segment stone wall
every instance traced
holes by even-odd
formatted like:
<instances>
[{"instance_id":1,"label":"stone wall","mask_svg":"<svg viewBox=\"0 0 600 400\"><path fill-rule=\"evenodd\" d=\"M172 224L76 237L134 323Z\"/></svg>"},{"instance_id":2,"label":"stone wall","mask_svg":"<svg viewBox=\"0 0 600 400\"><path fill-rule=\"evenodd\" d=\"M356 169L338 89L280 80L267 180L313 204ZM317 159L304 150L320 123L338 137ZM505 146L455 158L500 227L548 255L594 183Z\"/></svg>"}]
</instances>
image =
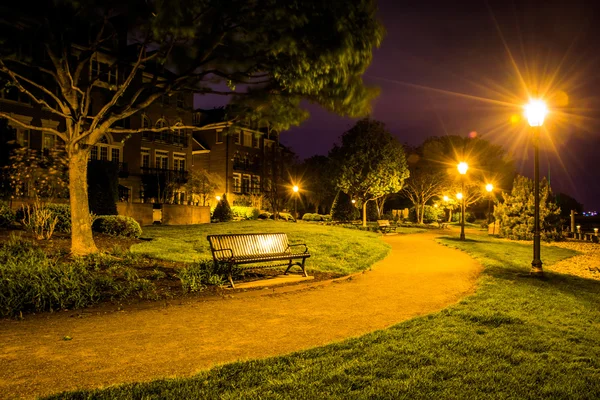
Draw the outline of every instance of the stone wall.
<instances>
[{"instance_id":1,"label":"stone wall","mask_svg":"<svg viewBox=\"0 0 600 400\"><path fill-rule=\"evenodd\" d=\"M170 204L162 204L162 224L169 225L182 225L199 224L210 223L210 207L204 206L194 206Z\"/></svg>"},{"instance_id":2,"label":"stone wall","mask_svg":"<svg viewBox=\"0 0 600 400\"><path fill-rule=\"evenodd\" d=\"M118 215L127 216L134 218L141 226L153 225L153 204L149 203L137 203L117 202L117 209Z\"/></svg>"}]
</instances>

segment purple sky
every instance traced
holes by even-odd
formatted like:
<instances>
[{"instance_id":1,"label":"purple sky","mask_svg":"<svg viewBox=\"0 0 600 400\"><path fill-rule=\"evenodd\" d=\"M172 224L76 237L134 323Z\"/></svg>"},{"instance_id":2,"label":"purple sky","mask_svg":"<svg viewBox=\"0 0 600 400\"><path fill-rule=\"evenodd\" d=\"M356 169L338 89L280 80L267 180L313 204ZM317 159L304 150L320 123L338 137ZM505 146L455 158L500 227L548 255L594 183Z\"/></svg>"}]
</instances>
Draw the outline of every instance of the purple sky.
<instances>
[{"instance_id":1,"label":"purple sky","mask_svg":"<svg viewBox=\"0 0 600 400\"><path fill-rule=\"evenodd\" d=\"M550 167L553 190L570 194L584 204L586 209L600 209L600 169L596 167L600 153L600 139L597 114L600 89L597 73L600 61L597 54L599 47L598 16L596 10L568 2L551 0L546 2L522 1L463 0L457 1L389 1L379 0L379 15L388 32L382 46L374 52L374 59L364 78L367 84L380 86L381 94L373 106L372 117L385 122L389 130L402 142L418 145L427 137L449 134L464 135L475 132L481 137L504 146L514 159L520 172L532 176L533 163L531 147L526 139L526 121L510 124L510 116L523 114L519 105L528 100L524 87L541 92L547 86L553 112L545 124L547 131L541 147L541 174L546 175ZM355 120L334 115L314 105L306 104L312 116L302 125L282 134L281 141L292 148L301 159L317 154L326 154L342 133L353 125Z\"/></svg>"}]
</instances>

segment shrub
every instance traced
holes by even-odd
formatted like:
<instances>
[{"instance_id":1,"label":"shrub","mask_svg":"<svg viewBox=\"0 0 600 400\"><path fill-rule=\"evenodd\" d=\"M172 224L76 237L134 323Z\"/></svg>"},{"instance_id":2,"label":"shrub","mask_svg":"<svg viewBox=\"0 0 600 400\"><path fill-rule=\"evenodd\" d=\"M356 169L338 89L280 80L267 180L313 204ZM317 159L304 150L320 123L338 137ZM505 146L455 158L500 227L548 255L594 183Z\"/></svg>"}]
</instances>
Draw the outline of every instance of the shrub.
<instances>
[{"instance_id":1,"label":"shrub","mask_svg":"<svg viewBox=\"0 0 600 400\"><path fill-rule=\"evenodd\" d=\"M293 218L292 214L284 212L279 212L277 215L279 220L288 221L295 221L294 216ZM268 217L271 219L275 219L275 215L273 214L272 214Z\"/></svg>"},{"instance_id":2,"label":"shrub","mask_svg":"<svg viewBox=\"0 0 600 400\"><path fill-rule=\"evenodd\" d=\"M0 316L13 316L26 311L38 312L72 308L81 308L95 303L103 299L121 299L134 294L143 298L156 298L155 286L151 282L139 278L133 269L125 265L112 265L118 261L99 256L76 258L70 262L64 262L57 258L48 257L41 249L29 242L13 237L0 247Z\"/></svg>"},{"instance_id":3,"label":"shrub","mask_svg":"<svg viewBox=\"0 0 600 400\"><path fill-rule=\"evenodd\" d=\"M137 238L142 235L142 230L138 222L133 219L133 218L125 216L119 216L109 215L107 216L97 216L94 221L92 227L94 231L114 236L131 237Z\"/></svg>"},{"instance_id":4,"label":"shrub","mask_svg":"<svg viewBox=\"0 0 600 400\"><path fill-rule=\"evenodd\" d=\"M376 202L373 200L367 202L367 206L366 210L367 216L367 221L376 221L379 219L379 215Z\"/></svg>"},{"instance_id":5,"label":"shrub","mask_svg":"<svg viewBox=\"0 0 600 400\"><path fill-rule=\"evenodd\" d=\"M25 204L16 212L16 220L28 231L33 232L37 239L48 239L53 235L54 231L58 232L67 233L71 233L71 217L70 206L67 204L57 204L51 203L45 204L35 200L34 204Z\"/></svg>"},{"instance_id":6,"label":"shrub","mask_svg":"<svg viewBox=\"0 0 600 400\"><path fill-rule=\"evenodd\" d=\"M258 215L258 219L268 219L270 218L272 214L269 212L262 212Z\"/></svg>"},{"instance_id":7,"label":"shrub","mask_svg":"<svg viewBox=\"0 0 600 400\"><path fill-rule=\"evenodd\" d=\"M476 219L475 215L472 212L466 211L465 216L465 222L473 223ZM461 222L461 214L463 214L459 211L452 214L452 221L455 222Z\"/></svg>"},{"instance_id":8,"label":"shrub","mask_svg":"<svg viewBox=\"0 0 600 400\"><path fill-rule=\"evenodd\" d=\"M0 227L7 228L12 226L16 219L16 217L15 213L10 207L7 203L1 202L0 203Z\"/></svg>"},{"instance_id":9,"label":"shrub","mask_svg":"<svg viewBox=\"0 0 600 400\"><path fill-rule=\"evenodd\" d=\"M345 193L340 191L334 202L332 206L331 214L333 220L345 222L354 220L359 218L360 213L356 207L352 204L350 196Z\"/></svg>"},{"instance_id":10,"label":"shrub","mask_svg":"<svg viewBox=\"0 0 600 400\"><path fill-rule=\"evenodd\" d=\"M198 292L203 290L208 285L214 285L218 286L223 285L225 281L219 271L215 270L213 261L210 259L203 259L184 268L179 272L178 276L181 282L183 291L186 292Z\"/></svg>"},{"instance_id":11,"label":"shrub","mask_svg":"<svg viewBox=\"0 0 600 400\"><path fill-rule=\"evenodd\" d=\"M50 203L45 206L52 214L52 215L57 217L57 223L55 229L56 231L64 233L71 233L71 214L70 205L66 204L56 204Z\"/></svg>"},{"instance_id":12,"label":"shrub","mask_svg":"<svg viewBox=\"0 0 600 400\"><path fill-rule=\"evenodd\" d=\"M222 198L218 203L213 213L213 218L220 222L227 222L232 220L233 216L231 208L225 194L223 194Z\"/></svg>"},{"instance_id":13,"label":"shrub","mask_svg":"<svg viewBox=\"0 0 600 400\"><path fill-rule=\"evenodd\" d=\"M435 222L439 219L444 217L444 209L434 207L429 205L425 205L423 219L423 223L430 223ZM409 210L409 219L414 222L419 222L416 219L416 213L414 207Z\"/></svg>"},{"instance_id":14,"label":"shrub","mask_svg":"<svg viewBox=\"0 0 600 400\"><path fill-rule=\"evenodd\" d=\"M231 209L233 217L237 219L252 220L256 220L259 216L260 212L257 208L244 206L232 206Z\"/></svg>"},{"instance_id":15,"label":"shrub","mask_svg":"<svg viewBox=\"0 0 600 400\"><path fill-rule=\"evenodd\" d=\"M325 221L325 216L315 213L305 213L302 218L303 221Z\"/></svg>"}]
</instances>

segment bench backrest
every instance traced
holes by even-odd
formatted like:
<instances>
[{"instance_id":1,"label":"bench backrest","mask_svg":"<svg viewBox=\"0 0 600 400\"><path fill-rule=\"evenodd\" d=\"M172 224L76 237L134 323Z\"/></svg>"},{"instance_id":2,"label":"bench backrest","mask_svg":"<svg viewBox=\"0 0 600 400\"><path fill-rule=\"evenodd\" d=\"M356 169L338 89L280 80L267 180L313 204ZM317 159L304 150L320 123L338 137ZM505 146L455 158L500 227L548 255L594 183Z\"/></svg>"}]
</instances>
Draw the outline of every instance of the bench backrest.
<instances>
[{"instance_id":1,"label":"bench backrest","mask_svg":"<svg viewBox=\"0 0 600 400\"><path fill-rule=\"evenodd\" d=\"M207 238L209 242L213 256L216 260L221 260L229 258L232 254L227 251L220 252L216 250L230 249L234 257L260 255L283 253L288 249L288 241L287 234L283 233L271 233L267 234L261 233L250 233L248 234L207 235Z\"/></svg>"},{"instance_id":2,"label":"bench backrest","mask_svg":"<svg viewBox=\"0 0 600 400\"><path fill-rule=\"evenodd\" d=\"M381 226L389 226L390 224L389 220L377 220L378 225Z\"/></svg>"}]
</instances>

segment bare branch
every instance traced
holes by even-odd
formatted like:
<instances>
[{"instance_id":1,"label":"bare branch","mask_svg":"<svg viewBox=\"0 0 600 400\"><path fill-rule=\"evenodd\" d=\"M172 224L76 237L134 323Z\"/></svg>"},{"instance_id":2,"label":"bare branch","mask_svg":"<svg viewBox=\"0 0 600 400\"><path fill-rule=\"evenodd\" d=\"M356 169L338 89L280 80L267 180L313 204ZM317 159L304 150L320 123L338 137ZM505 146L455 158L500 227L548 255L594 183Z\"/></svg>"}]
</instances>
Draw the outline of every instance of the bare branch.
<instances>
[{"instance_id":1,"label":"bare branch","mask_svg":"<svg viewBox=\"0 0 600 400\"><path fill-rule=\"evenodd\" d=\"M203 129L197 126L189 125L175 125L166 127L158 128L142 128L136 129L114 128L109 128L107 131L110 133L123 133L132 134L146 132L155 132L174 131L182 129L197 130Z\"/></svg>"},{"instance_id":2,"label":"bare branch","mask_svg":"<svg viewBox=\"0 0 600 400\"><path fill-rule=\"evenodd\" d=\"M9 114L4 112L0 112L0 117L5 118L17 124L23 128L27 129L40 131L52 133L56 135L64 141L67 142L67 136L53 128L35 126L30 124L25 123L15 118Z\"/></svg>"}]
</instances>

